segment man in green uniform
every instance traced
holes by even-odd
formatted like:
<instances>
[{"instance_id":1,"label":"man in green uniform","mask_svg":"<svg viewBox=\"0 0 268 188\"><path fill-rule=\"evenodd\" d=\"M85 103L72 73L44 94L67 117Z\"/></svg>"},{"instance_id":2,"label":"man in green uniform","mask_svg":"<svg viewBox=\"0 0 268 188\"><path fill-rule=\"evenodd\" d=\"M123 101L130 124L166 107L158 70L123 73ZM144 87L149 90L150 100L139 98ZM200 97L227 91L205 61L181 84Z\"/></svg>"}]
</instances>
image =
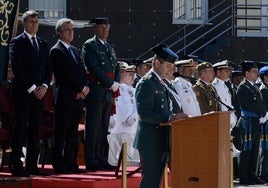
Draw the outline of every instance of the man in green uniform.
<instances>
[{"instance_id":1,"label":"man in green uniform","mask_svg":"<svg viewBox=\"0 0 268 188\"><path fill-rule=\"evenodd\" d=\"M87 40L83 45L82 52L83 59L88 71L88 76L90 83L91 92L86 98L86 113L85 136L85 157L86 169L89 170L111 169L112 167L107 163L108 153L108 144L107 140L109 121L113 102L115 95L118 91L120 78L120 73L119 64L117 60L113 46L108 40L110 26L108 18L95 18L90 21L90 24L93 24L93 29L95 33L95 36Z\"/></svg>"},{"instance_id":2,"label":"man in green uniform","mask_svg":"<svg viewBox=\"0 0 268 188\"><path fill-rule=\"evenodd\" d=\"M165 82L161 79L165 78L167 71L174 66L174 62L178 57L174 52L164 45L158 45L151 50L155 53L152 63L152 68L146 75L142 77L137 86L135 93L137 108L139 119L137 130L134 142L134 147L139 150L142 168L142 179L140 184L140 188L159 188L160 186L163 171L168 161L170 154L170 126L159 126L162 123L178 119L186 118L189 116L183 113L174 114L171 100L169 99Z\"/></svg>"}]
</instances>

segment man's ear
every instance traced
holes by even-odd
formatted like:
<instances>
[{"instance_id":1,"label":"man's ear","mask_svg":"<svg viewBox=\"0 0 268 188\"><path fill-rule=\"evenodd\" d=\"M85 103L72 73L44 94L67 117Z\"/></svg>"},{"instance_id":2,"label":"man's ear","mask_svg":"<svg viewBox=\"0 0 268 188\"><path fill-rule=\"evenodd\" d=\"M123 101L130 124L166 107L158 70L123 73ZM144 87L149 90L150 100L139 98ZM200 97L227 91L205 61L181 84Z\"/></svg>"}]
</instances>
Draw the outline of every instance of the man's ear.
<instances>
[{"instance_id":1,"label":"man's ear","mask_svg":"<svg viewBox=\"0 0 268 188\"><path fill-rule=\"evenodd\" d=\"M159 66L161 63L159 59L157 57L153 63L157 66Z\"/></svg>"}]
</instances>

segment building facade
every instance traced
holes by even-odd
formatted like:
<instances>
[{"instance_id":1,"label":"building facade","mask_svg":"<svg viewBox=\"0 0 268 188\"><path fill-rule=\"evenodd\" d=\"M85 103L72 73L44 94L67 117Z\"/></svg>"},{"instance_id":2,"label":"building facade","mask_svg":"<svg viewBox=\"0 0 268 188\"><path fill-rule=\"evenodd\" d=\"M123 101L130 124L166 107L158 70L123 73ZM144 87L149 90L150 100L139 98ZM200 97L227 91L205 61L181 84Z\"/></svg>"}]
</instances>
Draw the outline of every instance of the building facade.
<instances>
[{"instance_id":1,"label":"building facade","mask_svg":"<svg viewBox=\"0 0 268 188\"><path fill-rule=\"evenodd\" d=\"M94 17L107 17L110 19L111 27L109 40L115 45L118 58L123 59L140 58L145 59L151 56L150 48L159 43L163 43L167 45L177 52L180 57L189 54L197 55L202 59L213 63L221 59L228 59L235 62L245 59L260 61L267 61L268 49L268 0L170 0L166 1L156 0L127 0L123 1L119 0L105 0L101 1L93 0L27 0L21 1L20 8L21 13L29 9L34 9L38 11L43 21L39 29L39 34L46 38L51 46L58 39L55 35L54 26L55 20L64 17L74 19L76 24L74 45L81 49L84 41L93 35L92 30L86 23Z\"/></svg>"}]
</instances>

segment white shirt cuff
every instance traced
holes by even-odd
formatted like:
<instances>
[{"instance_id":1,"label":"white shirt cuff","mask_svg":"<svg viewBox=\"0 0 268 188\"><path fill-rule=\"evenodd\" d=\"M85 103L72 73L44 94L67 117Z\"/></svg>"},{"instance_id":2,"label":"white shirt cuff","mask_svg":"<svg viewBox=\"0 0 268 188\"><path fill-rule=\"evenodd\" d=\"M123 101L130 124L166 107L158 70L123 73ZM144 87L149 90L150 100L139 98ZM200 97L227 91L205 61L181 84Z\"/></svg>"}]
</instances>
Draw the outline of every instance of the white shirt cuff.
<instances>
[{"instance_id":1,"label":"white shirt cuff","mask_svg":"<svg viewBox=\"0 0 268 188\"><path fill-rule=\"evenodd\" d=\"M35 84L31 86L27 91L29 93L33 92L37 87Z\"/></svg>"}]
</instances>

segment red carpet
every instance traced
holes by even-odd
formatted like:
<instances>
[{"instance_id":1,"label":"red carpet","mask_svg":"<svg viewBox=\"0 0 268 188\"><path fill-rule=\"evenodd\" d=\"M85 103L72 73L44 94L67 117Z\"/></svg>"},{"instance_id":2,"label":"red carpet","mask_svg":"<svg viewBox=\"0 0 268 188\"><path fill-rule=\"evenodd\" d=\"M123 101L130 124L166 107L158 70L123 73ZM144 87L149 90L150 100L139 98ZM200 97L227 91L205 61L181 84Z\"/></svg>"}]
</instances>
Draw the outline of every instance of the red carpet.
<instances>
[{"instance_id":1,"label":"red carpet","mask_svg":"<svg viewBox=\"0 0 268 188\"><path fill-rule=\"evenodd\" d=\"M122 179L115 177L115 171L103 171L89 172L82 174L57 175L53 174L53 171L51 165L46 165L44 171L52 175L49 176L42 177L40 176L32 176L32 188L121 188L121 183ZM139 184L140 178L140 173L137 173L127 178L127 188L137 188ZM6 168L0 173L0 177L11 177L11 175ZM11 188L16 187L14 184L4 185L0 183L0 188ZM19 188L27 188L27 183L21 182ZM138 167L128 167L128 172L136 169ZM84 166L79 166L82 167ZM121 176L121 171L120 174Z\"/></svg>"}]
</instances>

